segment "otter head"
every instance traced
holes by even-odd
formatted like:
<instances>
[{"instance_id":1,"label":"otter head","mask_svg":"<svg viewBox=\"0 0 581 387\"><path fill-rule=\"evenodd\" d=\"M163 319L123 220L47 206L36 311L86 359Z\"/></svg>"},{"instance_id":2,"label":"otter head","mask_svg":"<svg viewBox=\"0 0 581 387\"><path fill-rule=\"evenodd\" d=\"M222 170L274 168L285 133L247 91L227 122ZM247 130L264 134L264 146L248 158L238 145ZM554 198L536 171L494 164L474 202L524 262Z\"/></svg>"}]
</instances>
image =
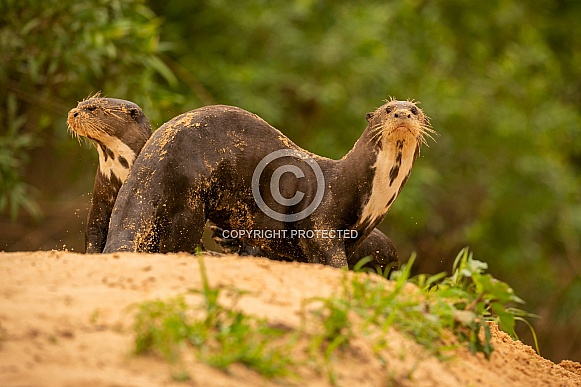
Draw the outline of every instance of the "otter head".
<instances>
[{"instance_id":1,"label":"otter head","mask_svg":"<svg viewBox=\"0 0 581 387\"><path fill-rule=\"evenodd\" d=\"M78 103L77 107L69 111L67 121L70 131L79 137L85 137L95 144L99 155L99 170L104 177L110 180L114 176L122 182L126 179L135 159L150 136L152 132L151 126L139 106L132 102L118 99L93 97Z\"/></svg>"},{"instance_id":2,"label":"otter head","mask_svg":"<svg viewBox=\"0 0 581 387\"><path fill-rule=\"evenodd\" d=\"M366 115L368 123L367 127L362 138L365 138L363 150L365 154L374 156L373 163L370 167L373 178L370 194L367 198L357 224L358 226L373 227L382 220L406 183L410 175L414 163L418 156L422 144L426 144L426 137L431 137L431 133L435 133L431 128L428 117L411 101L399 101L392 99L373 112Z\"/></svg>"},{"instance_id":3,"label":"otter head","mask_svg":"<svg viewBox=\"0 0 581 387\"><path fill-rule=\"evenodd\" d=\"M367 114L366 118L374 140L379 147L383 149L386 142L394 142L400 140L406 141L407 139L414 141L419 145L426 144L426 137L430 137L434 132L430 124L429 119L415 103L411 101L400 101L392 99L373 112Z\"/></svg>"}]
</instances>

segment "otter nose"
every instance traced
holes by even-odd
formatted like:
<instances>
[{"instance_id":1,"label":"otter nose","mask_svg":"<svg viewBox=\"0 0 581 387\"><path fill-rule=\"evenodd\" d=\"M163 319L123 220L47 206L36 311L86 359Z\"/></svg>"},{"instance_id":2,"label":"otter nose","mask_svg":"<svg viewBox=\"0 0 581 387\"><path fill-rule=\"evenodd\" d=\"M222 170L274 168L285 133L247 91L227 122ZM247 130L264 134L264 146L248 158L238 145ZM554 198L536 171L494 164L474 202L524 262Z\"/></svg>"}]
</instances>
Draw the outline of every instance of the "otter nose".
<instances>
[{"instance_id":1,"label":"otter nose","mask_svg":"<svg viewBox=\"0 0 581 387\"><path fill-rule=\"evenodd\" d=\"M394 116L396 118L411 118L411 113L409 112L399 110L401 111L395 111Z\"/></svg>"},{"instance_id":2,"label":"otter nose","mask_svg":"<svg viewBox=\"0 0 581 387\"><path fill-rule=\"evenodd\" d=\"M68 119L72 118L76 118L79 114L79 112L78 108L73 108L75 109L71 109L68 114Z\"/></svg>"}]
</instances>

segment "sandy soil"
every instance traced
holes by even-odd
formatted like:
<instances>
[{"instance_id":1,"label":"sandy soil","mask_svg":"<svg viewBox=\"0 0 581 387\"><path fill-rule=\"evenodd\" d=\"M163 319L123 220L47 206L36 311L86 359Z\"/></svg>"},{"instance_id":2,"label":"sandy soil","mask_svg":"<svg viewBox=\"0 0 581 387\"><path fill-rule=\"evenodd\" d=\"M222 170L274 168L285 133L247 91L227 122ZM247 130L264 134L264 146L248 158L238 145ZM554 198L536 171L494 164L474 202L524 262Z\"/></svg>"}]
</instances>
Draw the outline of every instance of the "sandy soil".
<instances>
[{"instance_id":1,"label":"sandy soil","mask_svg":"<svg viewBox=\"0 0 581 387\"><path fill-rule=\"evenodd\" d=\"M132 335L133 313L130 305L146 300L170 297L201 286L197 259L189 255L142 255L134 254L84 255L65 252L0 253L0 386L256 386L276 384L240 366L234 366L228 374L192 360L188 366L192 379L186 382L172 381L171 367L157 358L132 356ZM495 349L490 362L465 350L457 350L452 361L443 361L429 355L419 346L396 331L390 333L388 350L383 364L372 353L368 341L359 340L334 363L340 386L382 386L393 385L418 386L581 386L581 364L567 361L557 365L535 354L534 350L493 328ZM301 300L316 296L327 296L337 291L343 275L341 271L324 266L276 262L258 258L242 258L235 256L209 257L204 258L211 286L237 287L250 292L238 304L248 312L288 326L298 326ZM328 377L304 368L300 373L305 379L281 383L287 385L328 386Z\"/></svg>"}]
</instances>

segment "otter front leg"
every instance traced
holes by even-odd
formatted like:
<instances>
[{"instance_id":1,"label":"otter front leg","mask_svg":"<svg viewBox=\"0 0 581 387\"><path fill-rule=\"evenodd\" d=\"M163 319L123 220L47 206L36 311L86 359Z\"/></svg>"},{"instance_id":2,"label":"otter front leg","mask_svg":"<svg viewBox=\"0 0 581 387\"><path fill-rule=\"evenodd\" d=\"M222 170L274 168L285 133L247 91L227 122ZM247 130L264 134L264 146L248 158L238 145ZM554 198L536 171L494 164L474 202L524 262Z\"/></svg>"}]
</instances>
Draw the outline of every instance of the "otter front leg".
<instances>
[{"instance_id":1,"label":"otter front leg","mask_svg":"<svg viewBox=\"0 0 581 387\"><path fill-rule=\"evenodd\" d=\"M111 215L113 208L121 182L117 180L109 180L98 171L96 175L91 203L87 220L87 224L85 234L85 251L87 254L96 253L101 253L105 248Z\"/></svg>"},{"instance_id":2,"label":"otter front leg","mask_svg":"<svg viewBox=\"0 0 581 387\"><path fill-rule=\"evenodd\" d=\"M333 267L338 268L348 268L348 263L344 248L337 247L336 249L328 251L325 257L326 264Z\"/></svg>"},{"instance_id":3,"label":"otter front leg","mask_svg":"<svg viewBox=\"0 0 581 387\"><path fill-rule=\"evenodd\" d=\"M323 238L313 238L311 239L302 239L299 244L303 247L303 251L308 258L310 263L320 263L338 268L346 268L348 264L347 258L343 241L339 239Z\"/></svg>"},{"instance_id":4,"label":"otter front leg","mask_svg":"<svg viewBox=\"0 0 581 387\"><path fill-rule=\"evenodd\" d=\"M236 238L226 238L224 235L224 230L217 226L209 226L213 233L212 239L221 247L223 253L230 254L237 254L241 256L249 256L266 257L275 260L285 260L284 258L273 253L269 253L262 250L258 247L252 246L247 243Z\"/></svg>"},{"instance_id":5,"label":"otter front leg","mask_svg":"<svg viewBox=\"0 0 581 387\"><path fill-rule=\"evenodd\" d=\"M96 203L92 203L91 206L87 221L87 225L85 235L85 252L88 254L101 253L105 246L107 237L109 222L112 208L112 204L109 208L103 208L104 206Z\"/></svg>"},{"instance_id":6,"label":"otter front leg","mask_svg":"<svg viewBox=\"0 0 581 387\"><path fill-rule=\"evenodd\" d=\"M158 219L158 224L163 225L159 228L160 240L160 250L162 253L173 252L182 252L195 253L197 249L203 248L201 240L204 229L206 218L202 204L191 207L179 205L175 208L171 208L168 204L163 208L168 208L169 212L162 215L161 219Z\"/></svg>"}]
</instances>

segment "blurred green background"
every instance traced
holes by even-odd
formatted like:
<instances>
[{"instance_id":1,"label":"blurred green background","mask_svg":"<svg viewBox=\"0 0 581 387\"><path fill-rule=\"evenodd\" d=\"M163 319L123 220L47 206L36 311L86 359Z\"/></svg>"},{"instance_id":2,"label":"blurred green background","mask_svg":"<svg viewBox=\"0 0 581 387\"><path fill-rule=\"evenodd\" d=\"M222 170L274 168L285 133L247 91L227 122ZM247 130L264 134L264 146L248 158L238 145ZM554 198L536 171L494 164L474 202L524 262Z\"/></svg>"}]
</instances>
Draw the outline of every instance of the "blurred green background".
<instances>
[{"instance_id":1,"label":"blurred green background","mask_svg":"<svg viewBox=\"0 0 581 387\"><path fill-rule=\"evenodd\" d=\"M451 270L451 262L461 247L470 246L478 260L486 261L493 275L511 284L518 295L527 301L526 309L542 316L533 322L545 357L558 361L565 358L581 361L581 10L581 2L533 0L526 2L505 0L478 2L458 0L428 1L270 1L250 0L230 1L52 0L0 0L0 251L51 249L83 250L83 232L98 155L88 144L80 144L67 133L66 114L78 101L100 90L106 96L132 100L141 106L155 128L179 113L204 105L218 103L237 105L260 115L306 149L337 159L350 149L366 125L364 117L389 97L418 99L440 137L423 150L408 183L380 228L393 238L404 261L417 251L416 272L434 273ZM533 343L525 327L521 327L521 339Z\"/></svg>"}]
</instances>

